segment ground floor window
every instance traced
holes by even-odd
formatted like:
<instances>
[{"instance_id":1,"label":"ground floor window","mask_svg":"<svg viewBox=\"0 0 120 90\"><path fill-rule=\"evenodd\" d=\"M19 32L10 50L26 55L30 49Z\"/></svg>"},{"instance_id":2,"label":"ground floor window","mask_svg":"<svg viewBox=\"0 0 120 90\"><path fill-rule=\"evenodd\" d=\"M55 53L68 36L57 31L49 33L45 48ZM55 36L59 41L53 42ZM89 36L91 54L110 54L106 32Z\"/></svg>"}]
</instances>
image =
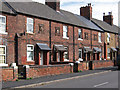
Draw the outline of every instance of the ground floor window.
<instances>
[{"instance_id":1,"label":"ground floor window","mask_svg":"<svg viewBox=\"0 0 120 90\"><path fill-rule=\"evenodd\" d=\"M32 45L28 44L27 47L27 61L33 61L34 59L34 45Z\"/></svg>"},{"instance_id":2,"label":"ground floor window","mask_svg":"<svg viewBox=\"0 0 120 90\"><path fill-rule=\"evenodd\" d=\"M107 58L110 58L110 48L108 48L107 51Z\"/></svg>"},{"instance_id":3,"label":"ground floor window","mask_svg":"<svg viewBox=\"0 0 120 90\"><path fill-rule=\"evenodd\" d=\"M68 51L68 47L63 47L67 50L64 52L64 61L68 61L69 59Z\"/></svg>"},{"instance_id":4,"label":"ground floor window","mask_svg":"<svg viewBox=\"0 0 120 90\"><path fill-rule=\"evenodd\" d=\"M0 45L0 64L5 64L6 62L6 46L2 45Z\"/></svg>"}]
</instances>

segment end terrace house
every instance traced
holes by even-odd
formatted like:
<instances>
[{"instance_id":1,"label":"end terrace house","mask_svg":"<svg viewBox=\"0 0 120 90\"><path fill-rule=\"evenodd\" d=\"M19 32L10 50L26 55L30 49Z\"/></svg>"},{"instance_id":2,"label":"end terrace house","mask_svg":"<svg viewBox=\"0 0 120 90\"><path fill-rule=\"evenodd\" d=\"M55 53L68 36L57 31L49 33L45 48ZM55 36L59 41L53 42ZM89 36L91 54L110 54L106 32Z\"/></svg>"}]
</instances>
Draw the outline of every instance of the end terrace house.
<instances>
[{"instance_id":1,"label":"end terrace house","mask_svg":"<svg viewBox=\"0 0 120 90\"><path fill-rule=\"evenodd\" d=\"M113 26L113 21L109 21L112 24L108 24L104 22L105 21L110 19L111 20L112 16L113 15L110 15L111 17L107 19L104 15L104 21L101 21L92 18L92 8L90 3L89 5L85 7L81 7L80 11L80 15L76 15L70 12L66 11L60 9L60 1L57 2L47 2L45 3L46 5L40 3L34 2L3 2L2 4L1 23L1 51L4 52L1 58L1 64L8 65L15 63L18 65L47 65L60 62L64 62L68 63L76 61L102 60L107 59L114 59L115 57L116 48L118 45L118 27L114 25ZM112 46L107 43L111 33L112 34L113 34L111 41L113 40L114 42ZM109 49L113 50L113 55L111 51L111 57L109 54ZM103 26L99 24L104 23ZM109 48L108 50L105 48ZM107 56L108 55L108 58L106 58Z\"/></svg>"}]
</instances>

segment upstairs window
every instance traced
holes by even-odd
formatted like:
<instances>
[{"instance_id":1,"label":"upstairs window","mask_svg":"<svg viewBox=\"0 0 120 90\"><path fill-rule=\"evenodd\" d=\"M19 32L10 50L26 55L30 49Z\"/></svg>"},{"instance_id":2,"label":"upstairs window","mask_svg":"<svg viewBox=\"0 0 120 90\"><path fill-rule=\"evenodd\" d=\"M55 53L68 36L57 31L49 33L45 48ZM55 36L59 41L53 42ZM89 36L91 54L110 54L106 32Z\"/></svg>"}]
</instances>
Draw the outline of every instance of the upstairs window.
<instances>
[{"instance_id":1,"label":"upstairs window","mask_svg":"<svg viewBox=\"0 0 120 90\"><path fill-rule=\"evenodd\" d=\"M33 33L33 30L34 26L33 28L34 24L32 23L34 23L32 18L27 18L27 32L29 33Z\"/></svg>"},{"instance_id":2,"label":"upstairs window","mask_svg":"<svg viewBox=\"0 0 120 90\"><path fill-rule=\"evenodd\" d=\"M0 15L0 32L4 32L2 33L6 32L6 16L4 16Z\"/></svg>"},{"instance_id":3,"label":"upstairs window","mask_svg":"<svg viewBox=\"0 0 120 90\"><path fill-rule=\"evenodd\" d=\"M86 31L84 34L84 38L88 40L88 33Z\"/></svg>"},{"instance_id":4,"label":"upstairs window","mask_svg":"<svg viewBox=\"0 0 120 90\"><path fill-rule=\"evenodd\" d=\"M60 33L60 27L55 27L55 35L57 36L58 35L59 37Z\"/></svg>"},{"instance_id":5,"label":"upstairs window","mask_svg":"<svg viewBox=\"0 0 120 90\"><path fill-rule=\"evenodd\" d=\"M78 29L78 39L82 39L82 30L80 29Z\"/></svg>"},{"instance_id":6,"label":"upstairs window","mask_svg":"<svg viewBox=\"0 0 120 90\"><path fill-rule=\"evenodd\" d=\"M98 42L102 42L101 37L101 33L99 31L98 36Z\"/></svg>"},{"instance_id":7,"label":"upstairs window","mask_svg":"<svg viewBox=\"0 0 120 90\"><path fill-rule=\"evenodd\" d=\"M32 45L28 44L27 47L27 61L31 61L34 60L34 45Z\"/></svg>"},{"instance_id":8,"label":"upstairs window","mask_svg":"<svg viewBox=\"0 0 120 90\"><path fill-rule=\"evenodd\" d=\"M110 35L111 34L107 33L107 41L109 44L110 40Z\"/></svg>"},{"instance_id":9,"label":"upstairs window","mask_svg":"<svg viewBox=\"0 0 120 90\"><path fill-rule=\"evenodd\" d=\"M68 38L68 26L63 26L63 38Z\"/></svg>"},{"instance_id":10,"label":"upstairs window","mask_svg":"<svg viewBox=\"0 0 120 90\"><path fill-rule=\"evenodd\" d=\"M0 64L5 64L6 62L6 46L2 45L0 45Z\"/></svg>"},{"instance_id":11,"label":"upstairs window","mask_svg":"<svg viewBox=\"0 0 120 90\"><path fill-rule=\"evenodd\" d=\"M97 36L98 35L94 34L94 41L97 41Z\"/></svg>"}]
</instances>

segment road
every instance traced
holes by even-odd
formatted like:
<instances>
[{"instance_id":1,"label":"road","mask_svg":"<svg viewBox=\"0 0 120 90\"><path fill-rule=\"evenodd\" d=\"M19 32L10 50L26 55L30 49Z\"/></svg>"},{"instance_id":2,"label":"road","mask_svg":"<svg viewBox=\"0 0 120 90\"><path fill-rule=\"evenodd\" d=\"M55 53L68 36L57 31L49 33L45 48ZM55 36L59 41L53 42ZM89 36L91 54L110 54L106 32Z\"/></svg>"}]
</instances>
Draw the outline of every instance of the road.
<instances>
[{"instance_id":1,"label":"road","mask_svg":"<svg viewBox=\"0 0 120 90\"><path fill-rule=\"evenodd\" d=\"M96 75L82 77L70 80L61 81L57 82L55 82L48 84L40 86L34 87L35 88L118 88L118 71L113 71L109 72Z\"/></svg>"}]
</instances>

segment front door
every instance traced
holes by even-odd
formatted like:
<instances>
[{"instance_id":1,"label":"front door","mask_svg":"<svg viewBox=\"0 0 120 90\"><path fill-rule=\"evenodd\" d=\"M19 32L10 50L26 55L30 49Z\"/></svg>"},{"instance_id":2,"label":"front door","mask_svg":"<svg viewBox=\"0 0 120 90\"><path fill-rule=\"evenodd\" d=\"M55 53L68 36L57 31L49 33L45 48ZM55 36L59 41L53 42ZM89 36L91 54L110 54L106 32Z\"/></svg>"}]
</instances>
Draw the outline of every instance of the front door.
<instances>
[{"instance_id":1,"label":"front door","mask_svg":"<svg viewBox=\"0 0 120 90\"><path fill-rule=\"evenodd\" d=\"M43 65L43 51L41 51L40 54L40 65Z\"/></svg>"}]
</instances>

